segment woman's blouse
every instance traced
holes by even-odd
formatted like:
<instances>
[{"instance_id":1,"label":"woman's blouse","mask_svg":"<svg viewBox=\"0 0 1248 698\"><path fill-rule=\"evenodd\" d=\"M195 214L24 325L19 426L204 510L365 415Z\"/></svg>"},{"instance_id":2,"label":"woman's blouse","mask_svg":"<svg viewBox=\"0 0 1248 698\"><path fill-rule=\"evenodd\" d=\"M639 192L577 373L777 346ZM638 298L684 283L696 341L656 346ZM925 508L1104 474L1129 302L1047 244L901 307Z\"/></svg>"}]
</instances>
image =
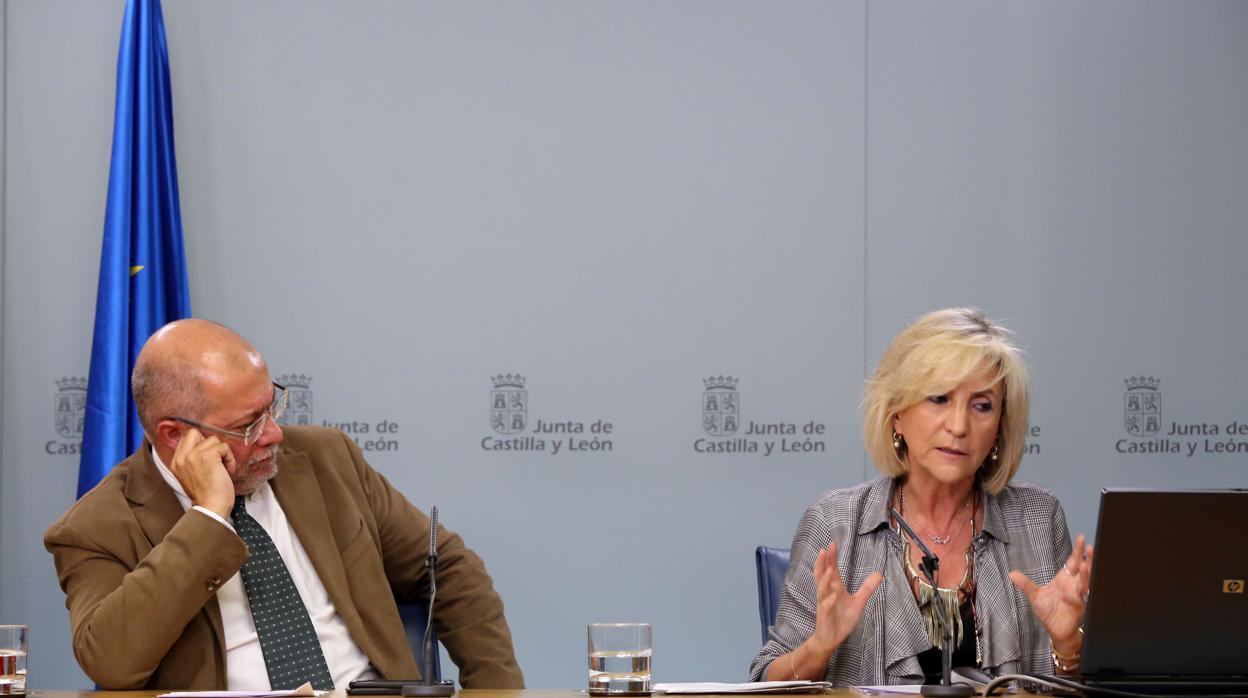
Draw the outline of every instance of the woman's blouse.
<instances>
[{"instance_id":1,"label":"woman's blouse","mask_svg":"<svg viewBox=\"0 0 1248 698\"><path fill-rule=\"evenodd\" d=\"M932 647L924 627L924 621L904 571L902 541L888 523L894 479L883 477L851 488L830 490L809 506L800 521L791 546L791 558L774 626L751 666L751 681L764 680L771 661L801 645L815 631L815 596L813 568L817 554L834 539L838 545L838 569L848 591L855 593L869 575L880 570L885 580L871 597L857 626L829 659L824 678L838 686L922 683L924 676L917 655ZM982 494L983 527L973 540L976 610L984 669L998 673L1053 673L1049 637L1024 596L1007 577L1011 570L1020 570L1039 586L1050 582L1070 554L1072 547L1063 510L1054 495L1032 484L1009 485L999 495Z\"/></svg>"}]
</instances>

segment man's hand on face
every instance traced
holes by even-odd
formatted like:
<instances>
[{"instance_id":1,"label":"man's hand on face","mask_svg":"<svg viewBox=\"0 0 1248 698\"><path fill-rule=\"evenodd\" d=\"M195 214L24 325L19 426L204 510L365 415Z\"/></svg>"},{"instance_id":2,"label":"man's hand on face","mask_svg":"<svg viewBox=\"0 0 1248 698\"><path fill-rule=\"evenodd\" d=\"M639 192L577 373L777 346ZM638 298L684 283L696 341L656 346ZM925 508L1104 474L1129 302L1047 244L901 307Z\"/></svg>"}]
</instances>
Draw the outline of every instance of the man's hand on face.
<instances>
[{"instance_id":1,"label":"man's hand on face","mask_svg":"<svg viewBox=\"0 0 1248 698\"><path fill-rule=\"evenodd\" d=\"M190 428L181 439L174 452L170 469L194 504L205 508L219 515L224 519L228 519L234 504L235 493L232 477L238 467L232 450L215 435L206 438L198 429Z\"/></svg>"}]
</instances>

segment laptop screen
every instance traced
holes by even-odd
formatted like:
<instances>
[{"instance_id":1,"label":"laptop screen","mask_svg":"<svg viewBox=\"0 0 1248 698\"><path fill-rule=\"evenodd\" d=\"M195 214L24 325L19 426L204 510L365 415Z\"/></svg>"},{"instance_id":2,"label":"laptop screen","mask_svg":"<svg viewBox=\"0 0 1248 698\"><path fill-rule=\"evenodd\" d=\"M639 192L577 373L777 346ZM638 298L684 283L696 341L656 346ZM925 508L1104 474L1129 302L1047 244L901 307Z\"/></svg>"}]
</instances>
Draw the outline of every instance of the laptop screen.
<instances>
[{"instance_id":1,"label":"laptop screen","mask_svg":"<svg viewBox=\"0 0 1248 698\"><path fill-rule=\"evenodd\" d=\"M1130 676L1187 677L1248 675L1248 498L1248 490L1175 491L1108 489L1102 491L1081 663L1084 676Z\"/></svg>"}]
</instances>

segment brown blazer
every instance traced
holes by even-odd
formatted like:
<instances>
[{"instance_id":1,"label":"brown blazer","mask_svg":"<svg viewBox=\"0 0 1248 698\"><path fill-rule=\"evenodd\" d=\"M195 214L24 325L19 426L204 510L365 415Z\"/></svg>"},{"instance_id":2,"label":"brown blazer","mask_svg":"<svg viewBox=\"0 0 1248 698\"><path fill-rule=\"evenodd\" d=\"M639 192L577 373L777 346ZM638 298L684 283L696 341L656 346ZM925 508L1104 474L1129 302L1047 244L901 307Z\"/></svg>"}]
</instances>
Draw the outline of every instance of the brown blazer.
<instances>
[{"instance_id":1,"label":"brown blazer","mask_svg":"<svg viewBox=\"0 0 1248 698\"><path fill-rule=\"evenodd\" d=\"M245 544L231 530L194 509L185 511L156 468L146 442L47 530L44 544L53 555L72 621L74 655L88 676L106 689L226 689L224 635L215 591L239 569L248 555ZM278 456L278 474L270 481L277 498L349 632L376 669L386 678L411 678L419 675L394 600L427 597L426 560L429 520L366 463L355 443L341 432L325 428L288 426ZM457 667L463 688L523 688L523 683L501 601L481 560L455 535L440 527L438 588L434 624Z\"/></svg>"}]
</instances>

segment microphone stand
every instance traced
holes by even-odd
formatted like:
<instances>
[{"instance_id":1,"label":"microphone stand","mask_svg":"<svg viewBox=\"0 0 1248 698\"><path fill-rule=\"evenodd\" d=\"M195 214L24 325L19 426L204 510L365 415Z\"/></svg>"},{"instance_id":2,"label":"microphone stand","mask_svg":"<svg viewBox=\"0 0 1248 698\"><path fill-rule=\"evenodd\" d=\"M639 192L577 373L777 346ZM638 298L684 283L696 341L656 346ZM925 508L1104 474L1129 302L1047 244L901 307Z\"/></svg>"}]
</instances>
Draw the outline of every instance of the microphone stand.
<instances>
[{"instance_id":1,"label":"microphone stand","mask_svg":"<svg viewBox=\"0 0 1248 698\"><path fill-rule=\"evenodd\" d=\"M401 688L401 695L429 698L441 698L454 695L455 691L453 681L433 681L431 676L434 647L432 632L434 612L434 602L436 595L436 576L438 559L436 539L437 527L437 506L431 508L430 546L426 564L430 582L430 592L426 626L423 639L423 663L422 680L418 683L404 684Z\"/></svg>"},{"instance_id":2,"label":"microphone stand","mask_svg":"<svg viewBox=\"0 0 1248 698\"><path fill-rule=\"evenodd\" d=\"M938 595L934 595L932 602L935 606L939 621L945 630L945 635L942 642L942 679L939 685L924 684L921 689L922 696L956 697L964 698L975 695L974 687L964 684L953 685L951 680L952 668L952 657L954 637L952 624L946 616L944 604L940 603ZM939 568L939 560L923 542L918 535L901 516L897 510L890 509L892 515L904 531L918 546L923 554L919 569L935 591L938 587L936 575Z\"/></svg>"}]
</instances>

